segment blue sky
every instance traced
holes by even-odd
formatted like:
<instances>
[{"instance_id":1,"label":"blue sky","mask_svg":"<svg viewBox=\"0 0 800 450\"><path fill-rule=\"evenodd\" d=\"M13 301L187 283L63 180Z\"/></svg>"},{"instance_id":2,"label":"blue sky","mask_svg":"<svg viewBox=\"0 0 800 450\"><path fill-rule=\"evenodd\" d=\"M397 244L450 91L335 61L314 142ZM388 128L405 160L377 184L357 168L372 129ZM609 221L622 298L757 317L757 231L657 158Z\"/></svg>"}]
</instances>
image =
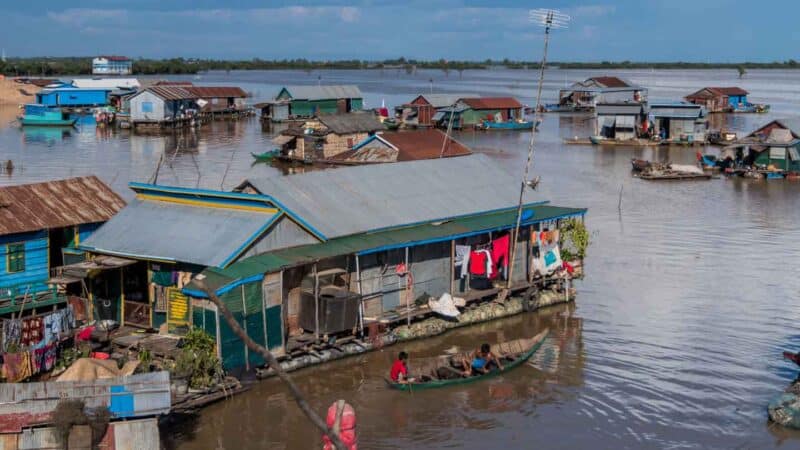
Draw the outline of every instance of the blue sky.
<instances>
[{"instance_id":1,"label":"blue sky","mask_svg":"<svg viewBox=\"0 0 800 450\"><path fill-rule=\"evenodd\" d=\"M555 7L573 16L570 28L556 32L551 49L550 60L598 61L602 60L661 61L768 61L800 58L800 28L796 25L800 4L797 0L752 1L748 0L640 0L636 1L552 0L547 2L500 0L396 0L326 1L184 0L8 0L0 3L0 45L9 56L60 56L106 54L122 54L133 57L205 57L225 59L274 58L342 59L346 58L377 59L400 57L428 59L537 59L541 53L541 30L528 23L528 8Z\"/></svg>"}]
</instances>

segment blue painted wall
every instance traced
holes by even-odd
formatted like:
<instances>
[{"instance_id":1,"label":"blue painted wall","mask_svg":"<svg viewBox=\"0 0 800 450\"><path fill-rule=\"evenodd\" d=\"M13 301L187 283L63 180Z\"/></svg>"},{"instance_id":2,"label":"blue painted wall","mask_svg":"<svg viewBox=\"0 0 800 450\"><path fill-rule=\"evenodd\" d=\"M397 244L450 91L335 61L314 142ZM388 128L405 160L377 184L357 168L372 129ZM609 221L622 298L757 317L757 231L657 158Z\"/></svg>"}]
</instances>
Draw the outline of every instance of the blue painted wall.
<instances>
[{"instance_id":1,"label":"blue painted wall","mask_svg":"<svg viewBox=\"0 0 800 450\"><path fill-rule=\"evenodd\" d=\"M36 95L36 102L48 106L103 106L108 104L108 91L104 90L86 89L55 89L51 90L46 90Z\"/></svg>"},{"instance_id":2,"label":"blue painted wall","mask_svg":"<svg viewBox=\"0 0 800 450\"><path fill-rule=\"evenodd\" d=\"M79 243L83 242L95 231L103 224L101 223L96 223L92 224L83 224L79 226Z\"/></svg>"},{"instance_id":3,"label":"blue painted wall","mask_svg":"<svg viewBox=\"0 0 800 450\"><path fill-rule=\"evenodd\" d=\"M30 285L30 293L37 293L49 289L45 283L49 277L48 258L48 235L46 231L16 234L0 236L0 297L7 297L9 287L21 291L14 294L23 295L28 285ZM9 273L7 269L8 256L7 251L7 244L25 243L25 271Z\"/></svg>"},{"instance_id":4,"label":"blue painted wall","mask_svg":"<svg viewBox=\"0 0 800 450\"><path fill-rule=\"evenodd\" d=\"M747 102L747 96L745 95L741 95L739 96L729 96L729 103L730 105L735 107L739 105L741 103L746 104Z\"/></svg>"}]
</instances>

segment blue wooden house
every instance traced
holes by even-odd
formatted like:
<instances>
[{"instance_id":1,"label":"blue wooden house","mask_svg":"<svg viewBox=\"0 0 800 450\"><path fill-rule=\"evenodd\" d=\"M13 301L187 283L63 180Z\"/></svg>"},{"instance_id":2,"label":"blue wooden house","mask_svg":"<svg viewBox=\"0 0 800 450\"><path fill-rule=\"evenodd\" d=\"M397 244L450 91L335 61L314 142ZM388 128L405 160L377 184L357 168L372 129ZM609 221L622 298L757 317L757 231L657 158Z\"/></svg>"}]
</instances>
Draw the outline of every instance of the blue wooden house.
<instances>
[{"instance_id":1,"label":"blue wooden house","mask_svg":"<svg viewBox=\"0 0 800 450\"><path fill-rule=\"evenodd\" d=\"M110 89L86 89L71 87L57 87L59 88L45 89L36 94L36 103L52 107L82 107L103 106L108 105Z\"/></svg>"},{"instance_id":2,"label":"blue wooden house","mask_svg":"<svg viewBox=\"0 0 800 450\"><path fill-rule=\"evenodd\" d=\"M64 301L64 297L56 294L56 283L51 278L53 269L80 258L83 253L77 250L77 245L124 206L124 201L97 177L90 176L40 183L4 187L0 188L0 315Z\"/></svg>"}]
</instances>

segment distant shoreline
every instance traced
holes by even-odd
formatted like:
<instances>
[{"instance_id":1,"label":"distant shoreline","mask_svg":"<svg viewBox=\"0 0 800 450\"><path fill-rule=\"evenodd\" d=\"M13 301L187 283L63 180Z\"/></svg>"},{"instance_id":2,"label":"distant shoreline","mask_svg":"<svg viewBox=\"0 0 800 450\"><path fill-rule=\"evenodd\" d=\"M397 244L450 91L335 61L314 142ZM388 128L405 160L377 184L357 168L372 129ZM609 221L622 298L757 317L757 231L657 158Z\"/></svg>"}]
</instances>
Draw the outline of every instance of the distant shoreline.
<instances>
[{"instance_id":1,"label":"distant shoreline","mask_svg":"<svg viewBox=\"0 0 800 450\"><path fill-rule=\"evenodd\" d=\"M380 61L355 60L313 61L303 59L283 60L224 60L175 58L171 59L134 59L134 75L191 75L209 71L260 70L297 70L309 72L317 70L398 70L411 74L420 69L429 69L460 73L466 70L487 70L501 68L524 70L536 70L540 63L533 61L490 60L480 61L448 61L443 59L429 61L400 58ZM593 70L630 69L730 69L734 70L769 69L800 69L800 63L792 59L786 61L765 63L751 62L727 63L608 61L596 62L548 62L548 68ZM10 76L47 77L67 75L91 75L91 57L36 57L32 58L9 58L5 61L0 61L0 74Z\"/></svg>"}]
</instances>

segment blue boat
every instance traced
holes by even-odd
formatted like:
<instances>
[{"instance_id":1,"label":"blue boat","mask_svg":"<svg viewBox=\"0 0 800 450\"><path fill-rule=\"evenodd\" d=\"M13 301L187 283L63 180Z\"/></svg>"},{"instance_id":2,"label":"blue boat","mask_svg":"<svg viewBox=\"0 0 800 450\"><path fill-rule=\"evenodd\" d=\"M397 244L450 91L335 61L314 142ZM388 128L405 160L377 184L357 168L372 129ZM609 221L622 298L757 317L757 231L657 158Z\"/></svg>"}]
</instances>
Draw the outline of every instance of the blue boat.
<instances>
[{"instance_id":1,"label":"blue boat","mask_svg":"<svg viewBox=\"0 0 800 450\"><path fill-rule=\"evenodd\" d=\"M533 121L515 121L497 122L485 120L483 122L483 126L485 129L512 130L529 130L533 128Z\"/></svg>"},{"instance_id":2,"label":"blue boat","mask_svg":"<svg viewBox=\"0 0 800 450\"><path fill-rule=\"evenodd\" d=\"M50 107L39 104L26 104L24 108L24 114L20 121L23 126L72 126L76 123L77 119L71 118L58 107Z\"/></svg>"}]
</instances>

